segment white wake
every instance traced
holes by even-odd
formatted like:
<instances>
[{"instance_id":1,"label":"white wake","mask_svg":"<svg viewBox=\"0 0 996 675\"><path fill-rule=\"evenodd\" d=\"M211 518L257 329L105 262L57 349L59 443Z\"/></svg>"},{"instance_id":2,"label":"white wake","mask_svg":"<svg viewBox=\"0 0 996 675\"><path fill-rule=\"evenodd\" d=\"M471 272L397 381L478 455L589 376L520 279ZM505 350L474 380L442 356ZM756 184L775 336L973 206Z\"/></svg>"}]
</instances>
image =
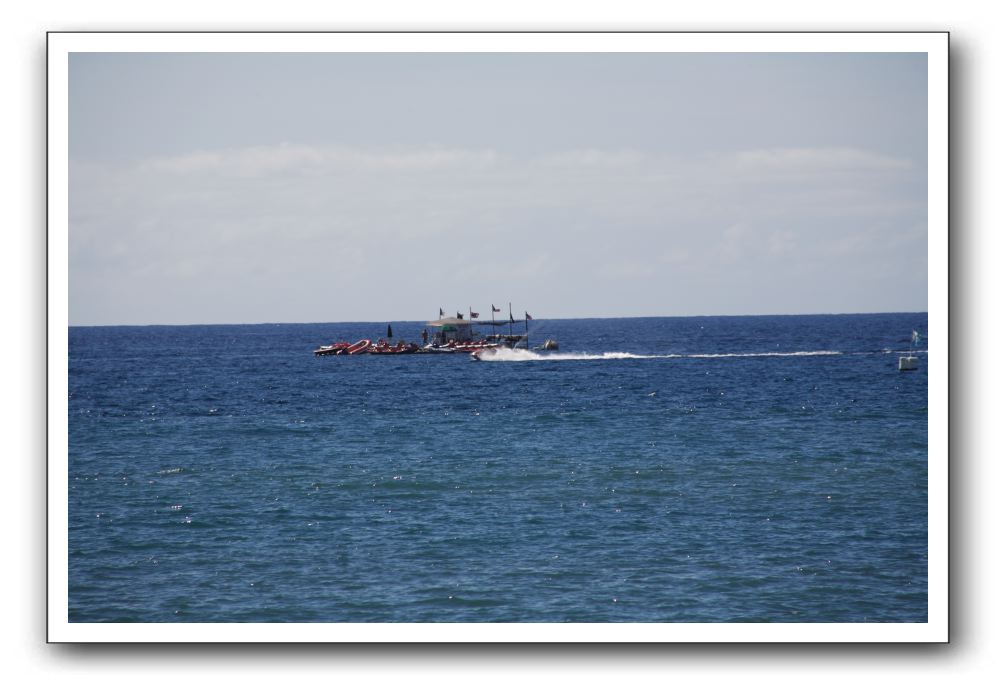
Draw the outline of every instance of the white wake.
<instances>
[{"instance_id":1,"label":"white wake","mask_svg":"<svg viewBox=\"0 0 996 675\"><path fill-rule=\"evenodd\" d=\"M583 352L551 352L541 353L520 349L499 349L483 351L480 355L480 360L492 362L553 361L582 360L656 359L705 359L730 358L787 357L834 356L844 353L839 351L811 351L698 354L656 354L644 355L625 352L605 352L598 354Z\"/></svg>"}]
</instances>

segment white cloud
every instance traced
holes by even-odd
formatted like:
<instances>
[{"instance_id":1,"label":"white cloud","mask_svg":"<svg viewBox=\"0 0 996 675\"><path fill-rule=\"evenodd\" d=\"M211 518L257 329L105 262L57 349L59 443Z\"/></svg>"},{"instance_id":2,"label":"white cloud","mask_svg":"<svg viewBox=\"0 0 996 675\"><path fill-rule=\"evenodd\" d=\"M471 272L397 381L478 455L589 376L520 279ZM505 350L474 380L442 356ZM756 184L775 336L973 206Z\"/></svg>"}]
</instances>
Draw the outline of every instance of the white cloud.
<instances>
[{"instance_id":1,"label":"white cloud","mask_svg":"<svg viewBox=\"0 0 996 675\"><path fill-rule=\"evenodd\" d=\"M808 172L831 171L876 171L907 170L913 168L913 164L909 160L891 157L873 152L847 147L825 147L819 148L801 147L799 148L783 148L761 149L733 153L730 157L733 166L745 172Z\"/></svg>"},{"instance_id":2,"label":"white cloud","mask_svg":"<svg viewBox=\"0 0 996 675\"><path fill-rule=\"evenodd\" d=\"M554 153L538 156L533 162L539 167L569 169L592 169L615 170L642 166L647 158L646 154L631 150L608 151L595 149L582 149L566 152Z\"/></svg>"},{"instance_id":3,"label":"white cloud","mask_svg":"<svg viewBox=\"0 0 996 675\"><path fill-rule=\"evenodd\" d=\"M158 304L179 308L201 304L204 283L218 293L271 299L279 288L299 289L279 298L281 310L307 313L315 289L366 288L365 295L396 294L398 298L431 297L456 283L468 291L504 288L504 295L528 298L541 287L639 297L650 278L679 284L726 265L742 280L761 274L776 279L783 268L820 264L876 265L869 248L891 241L896 255L909 256L925 246L923 238L909 237L907 230L925 231L923 195L910 187L908 161L846 148L795 148L683 157L630 151L586 149L522 157L466 148L416 148L385 150L283 144L160 157L125 167L75 163L71 165L70 280L77 287L72 308L81 322L89 308L114 305L120 287L139 281L156 290Z\"/></svg>"},{"instance_id":4,"label":"white cloud","mask_svg":"<svg viewBox=\"0 0 996 675\"><path fill-rule=\"evenodd\" d=\"M199 151L172 157L156 158L141 162L140 171L182 174L210 174L246 177L263 177L277 174L316 171L330 172L348 170L430 171L455 168L480 168L489 166L497 162L497 154L492 150L480 151L437 149L405 151L364 151L340 148L315 147L303 145L281 144L211 152Z\"/></svg>"}]
</instances>

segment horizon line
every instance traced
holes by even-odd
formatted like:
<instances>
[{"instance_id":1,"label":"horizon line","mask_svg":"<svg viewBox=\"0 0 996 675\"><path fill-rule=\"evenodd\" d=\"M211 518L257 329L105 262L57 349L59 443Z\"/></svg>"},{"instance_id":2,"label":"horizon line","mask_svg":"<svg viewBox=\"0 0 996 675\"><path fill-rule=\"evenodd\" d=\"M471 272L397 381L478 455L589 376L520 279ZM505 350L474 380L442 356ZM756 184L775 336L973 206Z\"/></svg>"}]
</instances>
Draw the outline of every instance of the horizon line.
<instances>
[{"instance_id":1,"label":"horizon line","mask_svg":"<svg viewBox=\"0 0 996 675\"><path fill-rule=\"evenodd\" d=\"M661 318L671 319L694 318L724 318L804 316L836 316L894 314L927 314L929 310L918 310L849 312L820 312L740 314L653 315L601 316L573 317L542 317L529 319L533 321L596 320L638 319ZM255 322L179 323L91 324L68 324L67 328L106 328L129 327L167 327L218 326L256 326L279 325L311 325L353 323L427 323L433 319L390 319L388 320L348 320L326 321L267 321ZM516 323L526 323L525 318L514 321Z\"/></svg>"}]
</instances>

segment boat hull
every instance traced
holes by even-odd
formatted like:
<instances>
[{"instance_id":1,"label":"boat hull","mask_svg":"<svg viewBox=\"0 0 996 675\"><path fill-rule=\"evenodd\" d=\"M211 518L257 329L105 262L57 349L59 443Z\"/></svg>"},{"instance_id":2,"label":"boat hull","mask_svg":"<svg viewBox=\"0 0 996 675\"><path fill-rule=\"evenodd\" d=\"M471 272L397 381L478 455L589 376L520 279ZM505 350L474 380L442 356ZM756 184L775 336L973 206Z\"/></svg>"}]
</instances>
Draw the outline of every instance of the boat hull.
<instances>
[{"instance_id":1,"label":"boat hull","mask_svg":"<svg viewBox=\"0 0 996 675\"><path fill-rule=\"evenodd\" d=\"M912 356L906 356L904 357L900 357L899 362L899 371L910 371L918 369L918 357Z\"/></svg>"},{"instance_id":2,"label":"boat hull","mask_svg":"<svg viewBox=\"0 0 996 675\"><path fill-rule=\"evenodd\" d=\"M350 355L354 355L361 354L365 352L369 349L371 342L368 338L357 342L349 346L345 353Z\"/></svg>"}]
</instances>

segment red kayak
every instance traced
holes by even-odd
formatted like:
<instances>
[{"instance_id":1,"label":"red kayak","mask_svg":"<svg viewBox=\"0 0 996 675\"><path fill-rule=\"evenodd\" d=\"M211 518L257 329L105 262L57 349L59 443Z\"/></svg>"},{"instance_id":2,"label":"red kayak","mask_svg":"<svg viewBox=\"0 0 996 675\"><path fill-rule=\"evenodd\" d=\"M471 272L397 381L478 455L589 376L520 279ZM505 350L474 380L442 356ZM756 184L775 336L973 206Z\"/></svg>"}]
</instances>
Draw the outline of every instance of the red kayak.
<instances>
[{"instance_id":1,"label":"red kayak","mask_svg":"<svg viewBox=\"0 0 996 675\"><path fill-rule=\"evenodd\" d=\"M368 339L363 339L349 346L345 353L351 355L362 354L370 347L371 341Z\"/></svg>"},{"instance_id":2,"label":"red kayak","mask_svg":"<svg viewBox=\"0 0 996 675\"><path fill-rule=\"evenodd\" d=\"M365 352L369 354L388 354L392 353L393 348L386 340L382 339L377 342L377 343L370 346Z\"/></svg>"},{"instance_id":3,"label":"red kayak","mask_svg":"<svg viewBox=\"0 0 996 675\"><path fill-rule=\"evenodd\" d=\"M395 345L391 345L383 340L377 344L370 347L366 353L371 354L391 355L415 353L419 350L419 346L413 343L408 344L400 342Z\"/></svg>"}]
</instances>

